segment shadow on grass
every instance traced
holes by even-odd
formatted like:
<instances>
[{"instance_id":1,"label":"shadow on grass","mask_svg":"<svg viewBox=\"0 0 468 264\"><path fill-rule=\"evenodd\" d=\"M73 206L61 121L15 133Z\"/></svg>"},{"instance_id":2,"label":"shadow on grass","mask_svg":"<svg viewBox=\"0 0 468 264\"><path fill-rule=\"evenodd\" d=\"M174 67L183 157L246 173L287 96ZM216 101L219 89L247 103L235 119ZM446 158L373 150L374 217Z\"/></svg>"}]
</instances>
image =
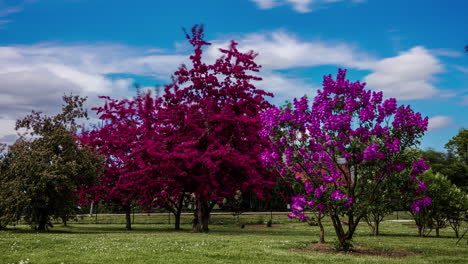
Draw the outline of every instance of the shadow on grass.
<instances>
[{"instance_id":1,"label":"shadow on grass","mask_svg":"<svg viewBox=\"0 0 468 264\"><path fill-rule=\"evenodd\" d=\"M115 225L109 226L104 225L94 226L86 224L87 225L77 225L59 226L52 228L47 231L39 231L23 227L14 227L6 229L5 231L15 233L34 234L38 233L47 234L110 234L114 233L141 234L145 233L146 234L151 233L158 234L158 233L197 234L193 232L191 228L183 228L179 230L169 227L154 225L145 227L140 225L136 226L131 230L126 230L124 226L120 227ZM305 231L277 228L247 228L243 229L234 225L218 226L215 226L206 234L216 236L216 235L229 236L259 235L278 236L299 236L310 235L303 232Z\"/></svg>"},{"instance_id":2,"label":"shadow on grass","mask_svg":"<svg viewBox=\"0 0 468 264\"><path fill-rule=\"evenodd\" d=\"M379 234L379 236L367 235L370 237L406 237L423 238L457 238L454 236L438 236L440 237L434 236L420 236L416 234L400 233L402 234L388 234L382 233L384 234Z\"/></svg>"}]
</instances>

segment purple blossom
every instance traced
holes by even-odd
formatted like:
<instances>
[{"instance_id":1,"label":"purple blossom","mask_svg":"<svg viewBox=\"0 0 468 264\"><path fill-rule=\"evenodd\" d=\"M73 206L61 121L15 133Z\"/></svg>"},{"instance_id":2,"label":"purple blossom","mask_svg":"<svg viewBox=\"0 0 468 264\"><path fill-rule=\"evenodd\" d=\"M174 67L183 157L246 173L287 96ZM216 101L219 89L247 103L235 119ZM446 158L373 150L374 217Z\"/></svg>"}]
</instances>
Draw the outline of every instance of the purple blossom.
<instances>
[{"instance_id":1,"label":"purple blossom","mask_svg":"<svg viewBox=\"0 0 468 264\"><path fill-rule=\"evenodd\" d=\"M427 207L431 205L432 199L428 197L424 197L423 199L420 199L413 202L410 206L411 211L416 212L420 212L420 211L422 207Z\"/></svg>"},{"instance_id":2,"label":"purple blossom","mask_svg":"<svg viewBox=\"0 0 468 264\"><path fill-rule=\"evenodd\" d=\"M309 194L313 192L314 190L313 186L312 185L309 181L305 181L305 188L306 194Z\"/></svg>"},{"instance_id":3,"label":"purple blossom","mask_svg":"<svg viewBox=\"0 0 468 264\"><path fill-rule=\"evenodd\" d=\"M377 151L379 150L379 147L378 142L367 147L363 152L363 159L366 161L368 161L380 159L385 159L385 155L381 152Z\"/></svg>"},{"instance_id":4,"label":"purple blossom","mask_svg":"<svg viewBox=\"0 0 468 264\"><path fill-rule=\"evenodd\" d=\"M418 183L418 188L416 192L416 195L419 195L423 193L427 190L427 186L421 179Z\"/></svg>"},{"instance_id":5,"label":"purple blossom","mask_svg":"<svg viewBox=\"0 0 468 264\"><path fill-rule=\"evenodd\" d=\"M338 190L333 191L331 195L332 200L343 200L349 198L346 195L341 192L341 190L337 189Z\"/></svg>"},{"instance_id":6,"label":"purple blossom","mask_svg":"<svg viewBox=\"0 0 468 264\"><path fill-rule=\"evenodd\" d=\"M399 152L400 150L400 140L399 138L395 138L393 141L390 139L385 143L387 148L388 152L393 153Z\"/></svg>"},{"instance_id":7,"label":"purple blossom","mask_svg":"<svg viewBox=\"0 0 468 264\"><path fill-rule=\"evenodd\" d=\"M344 206L344 208L349 208L352 204L354 199L352 198L354 197L349 197L345 203Z\"/></svg>"},{"instance_id":8,"label":"purple blossom","mask_svg":"<svg viewBox=\"0 0 468 264\"><path fill-rule=\"evenodd\" d=\"M419 159L421 160L417 160L413 162L413 168L411 172L411 176L410 183L413 183L416 177L420 174L426 171L430 167L429 165L425 163L425 159L423 158Z\"/></svg>"},{"instance_id":9,"label":"purple blossom","mask_svg":"<svg viewBox=\"0 0 468 264\"><path fill-rule=\"evenodd\" d=\"M317 198L321 198L324 193L329 189L323 185L321 185L321 186L315 189L314 194Z\"/></svg>"}]
</instances>

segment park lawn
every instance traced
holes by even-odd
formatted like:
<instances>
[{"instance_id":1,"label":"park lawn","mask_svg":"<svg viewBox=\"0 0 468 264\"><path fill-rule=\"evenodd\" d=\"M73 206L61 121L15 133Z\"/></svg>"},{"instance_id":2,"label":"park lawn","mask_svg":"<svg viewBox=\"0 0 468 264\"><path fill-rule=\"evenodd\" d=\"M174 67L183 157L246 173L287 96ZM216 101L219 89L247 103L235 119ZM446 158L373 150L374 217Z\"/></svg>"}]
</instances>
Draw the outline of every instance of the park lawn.
<instances>
[{"instance_id":1,"label":"park lawn","mask_svg":"<svg viewBox=\"0 0 468 264\"><path fill-rule=\"evenodd\" d=\"M17 226L5 231L0 231L0 263L94 263L468 263L468 247L466 238L458 246L450 228L442 229L442 238L428 237L421 238L416 236L417 231L412 223L384 222L381 228L382 237L370 237L367 225L362 223L357 231L354 243L363 247L386 250L403 250L412 252L414 255L402 258L321 253L304 250L291 250L307 248L311 243L317 242L318 227L280 218L276 221L279 225L273 228L266 228L265 224L254 226L248 225L243 229L232 223L222 225L214 224L210 226L210 233L206 234L191 233L188 223L182 225L183 231L173 231L170 224L135 224L133 231L125 231L122 224L96 224L72 223L67 227L57 225L47 233L38 233L31 230L26 226ZM327 241L333 244L335 240L331 225L327 222ZM259 218L252 218L245 222L254 224Z\"/></svg>"}]
</instances>

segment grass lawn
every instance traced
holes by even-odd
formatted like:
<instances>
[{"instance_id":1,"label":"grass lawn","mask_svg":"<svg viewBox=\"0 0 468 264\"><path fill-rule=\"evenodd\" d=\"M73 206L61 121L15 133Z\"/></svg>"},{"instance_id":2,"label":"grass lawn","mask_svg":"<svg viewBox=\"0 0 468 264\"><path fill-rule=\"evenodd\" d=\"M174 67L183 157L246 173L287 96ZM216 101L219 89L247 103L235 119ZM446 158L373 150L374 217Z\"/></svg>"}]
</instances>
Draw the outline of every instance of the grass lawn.
<instances>
[{"instance_id":1,"label":"grass lawn","mask_svg":"<svg viewBox=\"0 0 468 264\"><path fill-rule=\"evenodd\" d=\"M154 216L136 216L134 230L125 231L120 218L110 215L106 221L114 224L95 223L89 218L81 219L77 222L71 222L67 228L58 223L49 233L37 233L22 225L12 227L6 231L0 231L0 263L175 263L468 263L468 247L466 238L457 246L452 230L447 228L441 231L442 238L428 237L421 238L416 236L417 230L411 223L391 222L383 222L381 229L382 236L378 237L369 236L369 230L366 224L361 224L354 239L354 245L380 250L401 250L411 252L412 256L400 258L388 257L321 253L302 250L318 240L318 228L279 216L274 216L274 223L279 224L271 229L263 225L252 226L270 218L267 216L241 216L241 222L246 223L246 228L241 229L232 216L213 216L209 234L198 234L190 232L189 215L183 220L182 231L174 231L169 223L151 224L151 222L165 222L161 219L157 221ZM333 244L335 240L331 224L327 223L327 241Z\"/></svg>"}]
</instances>

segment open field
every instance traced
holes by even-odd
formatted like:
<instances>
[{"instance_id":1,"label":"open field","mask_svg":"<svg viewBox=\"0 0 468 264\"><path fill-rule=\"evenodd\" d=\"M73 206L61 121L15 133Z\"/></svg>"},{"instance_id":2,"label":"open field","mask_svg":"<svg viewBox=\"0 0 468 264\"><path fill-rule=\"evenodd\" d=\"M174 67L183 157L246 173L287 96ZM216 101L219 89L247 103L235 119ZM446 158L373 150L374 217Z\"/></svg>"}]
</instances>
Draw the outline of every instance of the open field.
<instances>
[{"instance_id":1,"label":"open field","mask_svg":"<svg viewBox=\"0 0 468 264\"><path fill-rule=\"evenodd\" d=\"M361 224L353 243L361 247L389 251L395 250L410 253L408 257L391 257L335 254L312 252L305 249L318 240L318 227L312 226L278 215L273 215L274 228L266 228L264 222L270 220L270 215L242 215L239 220L247 226L242 229L232 215L213 215L211 230L209 234L196 234L191 232L189 222L191 217L187 215L183 219L182 231L174 231L172 225L168 225L168 216L155 216L135 215L134 231L124 231L123 216L98 216L98 224L93 223L93 218L85 217L77 222L71 222L67 228L58 223L49 233L37 233L22 225L12 227L6 231L0 231L0 263L85 263L467 263L468 257L467 238L457 246L452 230L448 228L441 230L442 238L428 237L421 238L416 236L417 230L411 222L383 222L381 229L382 236L378 237L369 236L369 230L366 224ZM327 233L326 240L332 244L335 240L333 234L332 226L327 222ZM103 224L110 221L113 224Z\"/></svg>"}]
</instances>

